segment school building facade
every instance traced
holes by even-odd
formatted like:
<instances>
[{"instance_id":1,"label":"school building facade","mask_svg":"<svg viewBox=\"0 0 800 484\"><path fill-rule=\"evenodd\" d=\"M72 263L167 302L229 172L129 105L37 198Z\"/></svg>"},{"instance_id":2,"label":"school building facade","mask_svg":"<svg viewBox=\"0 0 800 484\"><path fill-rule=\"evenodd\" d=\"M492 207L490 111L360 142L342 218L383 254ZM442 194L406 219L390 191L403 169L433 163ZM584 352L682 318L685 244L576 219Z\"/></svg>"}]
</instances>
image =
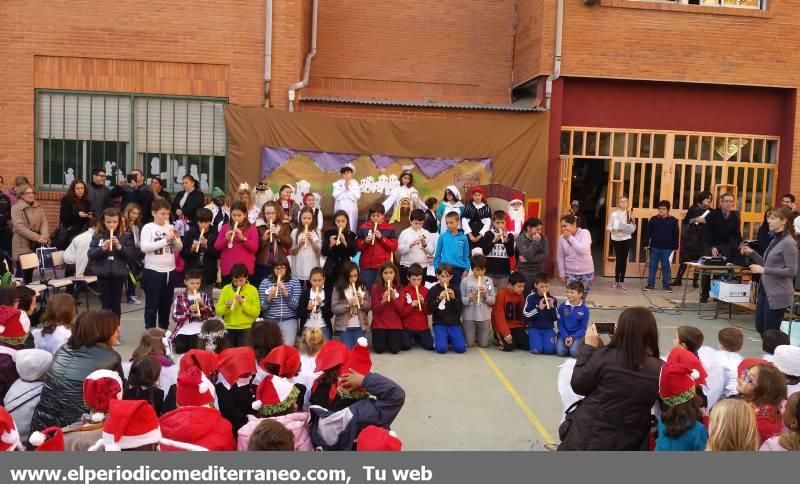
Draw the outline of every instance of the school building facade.
<instances>
[{"instance_id":1,"label":"school building facade","mask_svg":"<svg viewBox=\"0 0 800 484\"><path fill-rule=\"evenodd\" d=\"M222 109L226 103L371 119L447 119L522 116L531 111L548 111L550 131L546 166L535 166L531 173L548 173L547 193L529 194L543 199L549 235L554 238L557 217L573 199L598 204L597 216L622 193L631 197L636 218L649 218L659 197L671 200L678 216L699 189L734 190L748 231L780 192L800 192L800 171L791 164L800 151L796 138L796 91L800 82L800 0L441 0L428 2L373 0L326 1L310 0L100 2L89 0L80 2L4 2L0 7L0 46L7 68L0 82L0 172L7 185L19 174L33 179L52 226L67 182L75 177L88 179L92 168L104 167L115 177L137 167L168 179L168 190L183 173L195 174L204 189L226 183L226 137Z\"/></svg>"}]
</instances>

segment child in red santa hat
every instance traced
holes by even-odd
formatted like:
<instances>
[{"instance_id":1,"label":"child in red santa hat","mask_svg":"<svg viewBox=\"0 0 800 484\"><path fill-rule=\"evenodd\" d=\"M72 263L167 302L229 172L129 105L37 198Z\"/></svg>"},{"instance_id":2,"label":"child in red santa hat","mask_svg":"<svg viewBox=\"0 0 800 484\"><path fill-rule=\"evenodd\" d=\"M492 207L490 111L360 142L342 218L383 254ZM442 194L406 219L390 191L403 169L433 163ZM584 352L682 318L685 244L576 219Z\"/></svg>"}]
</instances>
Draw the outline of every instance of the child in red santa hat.
<instances>
[{"instance_id":1,"label":"child in red santa hat","mask_svg":"<svg viewBox=\"0 0 800 484\"><path fill-rule=\"evenodd\" d=\"M111 401L123 399L123 383L118 372L102 369L93 372L86 377L83 384L83 397L86 405L89 409L89 413L81 415L80 420L68 426L63 429L64 450L71 451L86 451L101 437L107 419ZM33 445L33 436L31 441Z\"/></svg>"},{"instance_id":2,"label":"child in red santa hat","mask_svg":"<svg viewBox=\"0 0 800 484\"><path fill-rule=\"evenodd\" d=\"M320 395L324 390L321 385L314 384L312 388L311 405L318 405L328 410L337 411L345 408L361 400L369 397L369 393L360 386L351 386L343 382L343 376L353 370L362 374L370 373L372 365L367 339L363 337L358 339L353 349L343 353L337 352L330 358L321 352L322 358L318 357L317 364L317 371L326 371L329 375L326 381L331 382L327 387L327 395ZM332 373L336 375L335 380L331 377ZM319 377L318 382L324 377ZM325 370L326 366L331 368ZM317 404L322 401L322 405Z\"/></svg>"},{"instance_id":3,"label":"child in red santa hat","mask_svg":"<svg viewBox=\"0 0 800 484\"><path fill-rule=\"evenodd\" d=\"M311 388L309 399L310 405L317 405L326 408L332 407L338 395L336 388L341 367L347 360L349 355L349 351L346 345L337 340L328 340L324 344L316 357L316 365L314 369L315 373L321 373L314 381Z\"/></svg>"},{"instance_id":4,"label":"child in red santa hat","mask_svg":"<svg viewBox=\"0 0 800 484\"><path fill-rule=\"evenodd\" d=\"M706 374L698 358L688 351L680 348L674 348L670 354L667 363L662 367L659 382L659 395L661 399L662 416L658 424L658 434L655 451L701 451L705 449L708 438L707 428L701 422L709 415L702 406L702 400L697 393L697 387L705 382Z\"/></svg>"},{"instance_id":5,"label":"child in red santa hat","mask_svg":"<svg viewBox=\"0 0 800 484\"><path fill-rule=\"evenodd\" d=\"M3 298L9 302L14 301L11 305L0 305L0 402L2 402L9 388L19 377L16 368L14 357L17 351L24 348L30 329L30 321L27 314L16 307L18 303L16 292L13 288L0 288L3 293Z\"/></svg>"},{"instance_id":6,"label":"child in red santa hat","mask_svg":"<svg viewBox=\"0 0 800 484\"><path fill-rule=\"evenodd\" d=\"M0 406L0 452L9 451L24 451L24 445L20 442L19 435L15 422L5 408Z\"/></svg>"},{"instance_id":7,"label":"child in red santa hat","mask_svg":"<svg viewBox=\"0 0 800 484\"><path fill-rule=\"evenodd\" d=\"M253 404L253 408L259 412L259 416L275 420L280 423L287 429L293 433L294 451L313 451L309 434L309 413L299 411L299 403L302 402L300 393L296 385L284 378L278 376L268 375L259 385L257 392L257 399ZM239 430L237 441L237 450L247 450L249 446L249 441L252 435L263 419L255 418L251 416L250 421Z\"/></svg>"},{"instance_id":8,"label":"child in red santa hat","mask_svg":"<svg viewBox=\"0 0 800 484\"><path fill-rule=\"evenodd\" d=\"M219 410L215 409L216 397L216 390L214 385L198 366L190 366L178 376L176 395L176 401L178 408L163 415L160 419L160 426L163 437L172 440L178 440L214 451L230 451L235 450L235 445L231 423L222 416ZM162 442L161 451L184 450Z\"/></svg>"},{"instance_id":9,"label":"child in red santa hat","mask_svg":"<svg viewBox=\"0 0 800 484\"><path fill-rule=\"evenodd\" d=\"M256 360L254 350L248 347L237 347L224 350L218 357L218 364L219 376L216 385L216 391L220 412L232 425L234 434L248 421L247 416L254 414L252 407L255 396L257 385L253 383L256 375Z\"/></svg>"},{"instance_id":10,"label":"child in red santa hat","mask_svg":"<svg viewBox=\"0 0 800 484\"><path fill-rule=\"evenodd\" d=\"M259 362L259 366L269 374L281 377L286 379L296 386L300 393L300 397L298 400L298 406L302 408L306 398L307 386L297 381L299 375L301 370L301 358L299 350L293 346L283 344L272 349L268 355Z\"/></svg>"},{"instance_id":11,"label":"child in red santa hat","mask_svg":"<svg viewBox=\"0 0 800 484\"><path fill-rule=\"evenodd\" d=\"M199 369L202 374L212 382L216 382L218 378L217 363L217 354L211 351L196 349L192 349L182 355L178 362L179 370L179 374L186 372L188 369L193 367ZM177 407L177 383L171 385L164 400L163 409L164 414L176 409ZM215 408L219 408L216 399L214 403Z\"/></svg>"}]
</instances>

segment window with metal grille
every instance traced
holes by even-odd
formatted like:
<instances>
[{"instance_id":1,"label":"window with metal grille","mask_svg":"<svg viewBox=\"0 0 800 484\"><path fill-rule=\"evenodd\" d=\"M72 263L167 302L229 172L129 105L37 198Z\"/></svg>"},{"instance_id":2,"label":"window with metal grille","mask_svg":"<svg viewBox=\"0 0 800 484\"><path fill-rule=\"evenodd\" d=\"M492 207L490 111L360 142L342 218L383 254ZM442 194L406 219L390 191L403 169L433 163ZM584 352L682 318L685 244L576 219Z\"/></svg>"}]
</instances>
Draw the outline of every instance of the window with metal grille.
<instances>
[{"instance_id":1,"label":"window with metal grille","mask_svg":"<svg viewBox=\"0 0 800 484\"><path fill-rule=\"evenodd\" d=\"M224 100L161 97L125 94L78 93L53 91L38 91L36 96L37 144L36 184L40 189L57 191L65 190L76 177L89 181L92 168L103 168L108 173L107 184L112 185L134 168L141 168L148 178L160 177L168 191L180 190L181 178L187 174L194 176L205 193L215 186L224 187L226 172L226 141L223 113Z\"/></svg>"}]
</instances>

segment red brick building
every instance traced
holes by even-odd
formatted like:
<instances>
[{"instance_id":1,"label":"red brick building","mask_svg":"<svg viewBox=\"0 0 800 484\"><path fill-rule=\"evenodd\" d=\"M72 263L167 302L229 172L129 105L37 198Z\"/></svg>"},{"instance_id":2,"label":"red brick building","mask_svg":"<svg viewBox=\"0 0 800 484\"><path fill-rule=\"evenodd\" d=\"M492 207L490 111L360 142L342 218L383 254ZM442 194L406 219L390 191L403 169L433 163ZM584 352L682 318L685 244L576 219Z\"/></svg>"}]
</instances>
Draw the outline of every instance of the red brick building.
<instances>
[{"instance_id":1,"label":"red brick building","mask_svg":"<svg viewBox=\"0 0 800 484\"><path fill-rule=\"evenodd\" d=\"M671 197L679 215L699 188L736 191L747 231L777 194L790 190L800 193L800 170L792 168L792 157L800 155L795 133L800 64L799 2L795 0L587 0L528 0L344 1L283 0L178 2L159 0L133 2L55 1L42 4L12 0L0 3L0 47L6 66L0 93L0 173L8 184L16 174L32 177L53 221L58 200L71 176L86 178L93 167L105 167L117 174L138 167L173 180L190 164L197 166L197 176L210 187L225 182L225 133L221 113L224 102L289 109L291 86L302 80L308 66L307 86L296 89L292 109L335 116L392 119L492 117L518 116L520 110L550 110L549 156L546 165L535 169L550 180L543 198L549 229L567 201L580 197L590 211L600 197L612 201L622 192L634 198L635 216L649 218L656 200Z\"/></svg>"}]
</instances>

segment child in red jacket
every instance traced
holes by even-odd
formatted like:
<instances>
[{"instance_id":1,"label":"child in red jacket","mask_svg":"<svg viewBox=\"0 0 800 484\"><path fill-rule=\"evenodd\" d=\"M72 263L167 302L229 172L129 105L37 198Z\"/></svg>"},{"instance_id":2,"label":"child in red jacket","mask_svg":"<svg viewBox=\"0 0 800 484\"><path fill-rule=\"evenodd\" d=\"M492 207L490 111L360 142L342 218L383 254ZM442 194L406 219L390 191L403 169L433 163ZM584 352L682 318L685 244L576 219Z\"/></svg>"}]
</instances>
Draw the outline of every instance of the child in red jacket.
<instances>
[{"instance_id":1,"label":"child in red jacket","mask_svg":"<svg viewBox=\"0 0 800 484\"><path fill-rule=\"evenodd\" d=\"M369 219L358 230L357 246L361 253L359 263L361 270L361 276L367 288L371 288L377 278L378 270L385 262L391 262L393 254L398 248L398 242L393 225L384 220L385 210L382 204L378 203L371 206L369 210Z\"/></svg>"},{"instance_id":2,"label":"child in red jacket","mask_svg":"<svg viewBox=\"0 0 800 484\"><path fill-rule=\"evenodd\" d=\"M428 322L427 306L426 301L428 290L424 285L423 280L425 271L421 265L415 263L408 267L408 273L409 284L404 287L401 293L403 304L402 320L403 324L403 341L401 349L405 351L410 349L416 341L425 350L434 350L433 339Z\"/></svg>"},{"instance_id":3,"label":"child in red jacket","mask_svg":"<svg viewBox=\"0 0 800 484\"><path fill-rule=\"evenodd\" d=\"M739 372L737 390L741 399L749 403L754 410L759 434L759 446L772 437L781 433L783 426L782 414L780 409L781 403L787 398L787 388L784 376L771 364L767 361L755 358L750 358L742 361L738 367Z\"/></svg>"},{"instance_id":4,"label":"child in red jacket","mask_svg":"<svg viewBox=\"0 0 800 484\"><path fill-rule=\"evenodd\" d=\"M371 328L373 349L376 353L380 354L387 350L392 354L396 354L401 350L403 339L403 329L402 314L404 310L404 302L400 295L399 273L392 262L384 262L380 268L380 281L373 285L371 290L372 308L373 315Z\"/></svg>"}]
</instances>

